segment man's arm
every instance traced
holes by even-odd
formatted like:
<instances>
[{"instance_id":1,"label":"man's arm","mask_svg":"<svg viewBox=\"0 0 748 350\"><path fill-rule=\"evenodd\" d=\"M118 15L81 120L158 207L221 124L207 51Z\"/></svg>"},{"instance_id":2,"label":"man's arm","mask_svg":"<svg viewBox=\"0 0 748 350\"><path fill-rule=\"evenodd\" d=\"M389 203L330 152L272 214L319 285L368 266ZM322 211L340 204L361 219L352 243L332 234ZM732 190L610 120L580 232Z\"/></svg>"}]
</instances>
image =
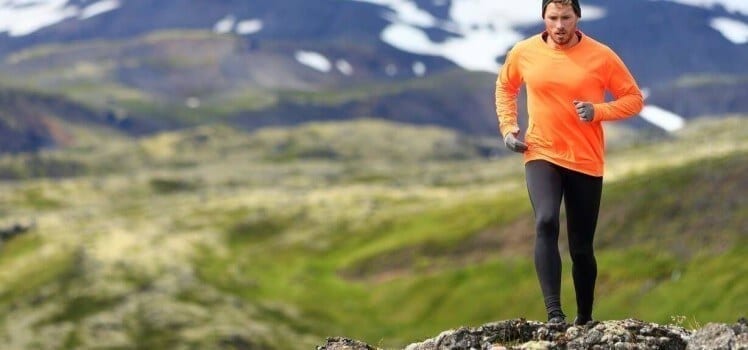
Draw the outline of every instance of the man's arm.
<instances>
[{"instance_id":1,"label":"man's arm","mask_svg":"<svg viewBox=\"0 0 748 350\"><path fill-rule=\"evenodd\" d=\"M594 104L594 120L599 121L624 119L636 115L641 112L644 104L642 94L633 77L628 69L618 55L609 49L610 58L608 60L608 79L606 88L611 92L615 100L607 103L602 103Z\"/></svg>"},{"instance_id":2,"label":"man's arm","mask_svg":"<svg viewBox=\"0 0 748 350\"><path fill-rule=\"evenodd\" d=\"M519 132L519 127L517 121L518 112L517 111L517 97L523 80L518 68L516 46L508 53L505 61L497 78L495 95L496 111L498 117L501 136L506 138L507 134L515 134Z\"/></svg>"}]
</instances>

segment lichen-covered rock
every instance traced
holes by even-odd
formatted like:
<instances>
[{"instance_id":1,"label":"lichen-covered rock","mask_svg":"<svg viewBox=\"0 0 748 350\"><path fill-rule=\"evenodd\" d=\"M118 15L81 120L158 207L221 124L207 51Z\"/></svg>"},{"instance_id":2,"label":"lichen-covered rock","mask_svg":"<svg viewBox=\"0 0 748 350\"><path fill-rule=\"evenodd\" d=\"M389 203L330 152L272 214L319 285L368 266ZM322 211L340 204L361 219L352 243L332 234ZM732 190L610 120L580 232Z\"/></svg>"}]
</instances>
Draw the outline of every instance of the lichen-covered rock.
<instances>
[{"instance_id":1,"label":"lichen-covered rock","mask_svg":"<svg viewBox=\"0 0 748 350\"><path fill-rule=\"evenodd\" d=\"M687 348L689 350L704 350L708 349L715 350L730 350L736 348L734 347L737 337L733 328L727 325L723 324L710 323L697 331L692 335Z\"/></svg>"},{"instance_id":2,"label":"lichen-covered rock","mask_svg":"<svg viewBox=\"0 0 748 350\"><path fill-rule=\"evenodd\" d=\"M527 350L548 350L559 349L558 345L548 341L531 341L523 344L516 349Z\"/></svg>"},{"instance_id":3,"label":"lichen-covered rock","mask_svg":"<svg viewBox=\"0 0 748 350\"><path fill-rule=\"evenodd\" d=\"M350 339L339 337L328 337L325 345L317 347L317 350L377 350L377 349L365 343L358 341Z\"/></svg>"},{"instance_id":4,"label":"lichen-covered rock","mask_svg":"<svg viewBox=\"0 0 748 350\"><path fill-rule=\"evenodd\" d=\"M703 349L748 350L748 321L741 319L736 325L718 324L710 324L692 333L684 328L670 325L662 325L631 319L595 322L582 326L574 326L567 324L549 324L521 319L515 319L487 324L476 328L464 327L443 332L436 337L409 345L405 350L528 350L532 349L545 350L585 349L602 350L680 350ZM330 338L326 346L317 348L321 350L377 350L368 345L350 340L338 338ZM336 340L331 343L330 339Z\"/></svg>"},{"instance_id":5,"label":"lichen-covered rock","mask_svg":"<svg viewBox=\"0 0 748 350\"><path fill-rule=\"evenodd\" d=\"M470 328L464 327L457 329L443 332L435 338L429 339L422 342L409 345L405 350L434 350L461 349L492 350L506 343L523 343L532 340L537 330L544 325L539 322L534 322L523 319L513 319L504 321L491 323L475 328Z\"/></svg>"}]
</instances>

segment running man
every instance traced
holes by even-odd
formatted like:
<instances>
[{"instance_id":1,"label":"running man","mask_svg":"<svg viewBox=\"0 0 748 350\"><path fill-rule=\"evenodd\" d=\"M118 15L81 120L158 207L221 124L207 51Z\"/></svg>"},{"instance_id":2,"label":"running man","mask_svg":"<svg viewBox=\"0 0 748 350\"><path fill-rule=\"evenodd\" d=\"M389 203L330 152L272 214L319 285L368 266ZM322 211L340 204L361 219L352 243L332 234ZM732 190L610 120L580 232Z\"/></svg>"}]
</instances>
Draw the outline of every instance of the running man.
<instances>
[{"instance_id":1,"label":"running man","mask_svg":"<svg viewBox=\"0 0 748 350\"><path fill-rule=\"evenodd\" d=\"M627 67L612 49L581 32L577 27L582 12L578 0L542 0L542 15L546 31L517 43L508 54L496 82L496 105L500 130L507 149L524 154L526 183L535 218L536 236L534 258L535 266L543 295L549 323L563 323L567 321L560 302L561 272L561 260L558 245L561 200L565 205L568 236L577 306L577 315L573 324L582 325L592 321L593 304L597 270L593 247L602 190L604 162L604 140L601 122L626 118L638 114L643 107L642 94ZM517 121L517 96L523 82L527 89L528 128L522 142ZM605 90L613 95L614 101L605 102Z\"/></svg>"}]
</instances>

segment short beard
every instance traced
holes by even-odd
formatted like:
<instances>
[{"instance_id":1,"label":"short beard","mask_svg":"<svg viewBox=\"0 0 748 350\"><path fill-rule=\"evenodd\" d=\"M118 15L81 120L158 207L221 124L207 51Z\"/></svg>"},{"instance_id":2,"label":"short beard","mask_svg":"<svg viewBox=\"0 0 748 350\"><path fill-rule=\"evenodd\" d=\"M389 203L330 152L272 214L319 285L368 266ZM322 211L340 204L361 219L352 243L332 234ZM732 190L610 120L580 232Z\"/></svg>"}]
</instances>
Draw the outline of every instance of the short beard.
<instances>
[{"instance_id":1,"label":"short beard","mask_svg":"<svg viewBox=\"0 0 748 350\"><path fill-rule=\"evenodd\" d=\"M551 40L553 40L557 45L562 46L566 45L572 41L573 37L572 35L569 36L565 38L565 41L561 42L557 41L555 36L553 35L551 35Z\"/></svg>"}]
</instances>

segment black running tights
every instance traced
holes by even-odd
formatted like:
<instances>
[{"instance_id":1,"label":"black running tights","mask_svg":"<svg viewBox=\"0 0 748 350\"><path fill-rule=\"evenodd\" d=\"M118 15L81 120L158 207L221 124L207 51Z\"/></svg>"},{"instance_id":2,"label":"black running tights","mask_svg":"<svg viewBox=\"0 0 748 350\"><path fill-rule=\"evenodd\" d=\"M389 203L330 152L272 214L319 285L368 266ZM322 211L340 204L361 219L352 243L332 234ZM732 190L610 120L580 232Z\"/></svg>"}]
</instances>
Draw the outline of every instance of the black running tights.
<instances>
[{"instance_id":1,"label":"black running tights","mask_svg":"<svg viewBox=\"0 0 748 350\"><path fill-rule=\"evenodd\" d=\"M529 195L535 215L535 223L536 235L534 261L548 315L563 313L560 300L561 278L561 259L558 246L560 211L560 205L563 198L565 207L569 250L572 261L572 273L576 297L578 316L591 319L597 268L593 247L593 241L597 223L602 187L602 177L595 177L570 170L542 160L535 160L526 163L526 178Z\"/></svg>"}]
</instances>

